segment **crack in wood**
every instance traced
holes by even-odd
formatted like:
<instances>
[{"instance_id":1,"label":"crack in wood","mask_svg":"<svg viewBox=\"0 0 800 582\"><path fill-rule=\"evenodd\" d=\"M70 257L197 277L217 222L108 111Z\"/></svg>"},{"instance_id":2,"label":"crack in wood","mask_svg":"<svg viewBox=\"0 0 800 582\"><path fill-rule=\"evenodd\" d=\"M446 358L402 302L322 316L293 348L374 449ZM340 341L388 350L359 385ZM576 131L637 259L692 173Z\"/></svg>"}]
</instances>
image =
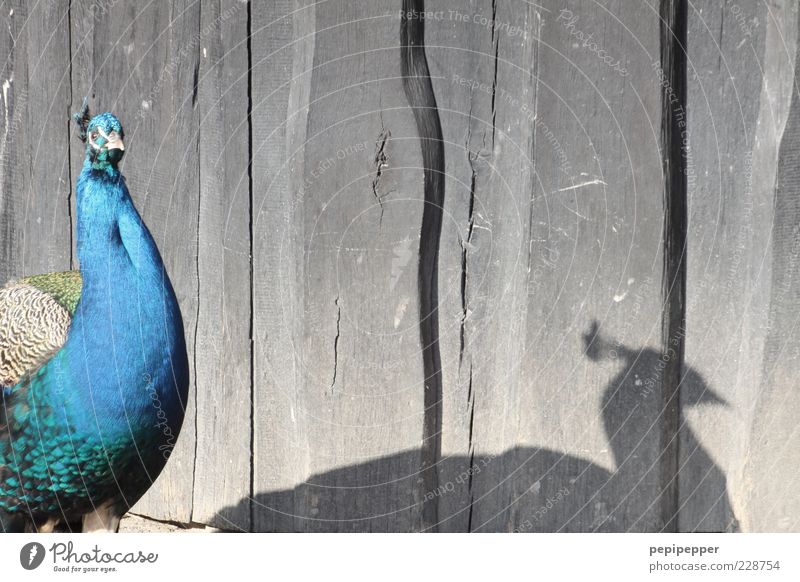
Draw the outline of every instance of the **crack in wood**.
<instances>
[{"instance_id":1,"label":"crack in wood","mask_svg":"<svg viewBox=\"0 0 800 582\"><path fill-rule=\"evenodd\" d=\"M662 292L664 311L662 322L662 357L666 364L662 378L662 414L661 501L662 531L677 531L679 506L678 474L679 469L680 383L683 370L685 345L684 336L686 293L687 185L686 169L689 144L682 142L681 123L685 123L687 95L687 58L685 49L687 29L687 5L685 0L662 0L660 8L661 20L661 67L664 79L662 86L662 117L661 142L664 178L664 237L663 284ZM674 350L674 356L669 357L670 350Z\"/></svg>"},{"instance_id":2,"label":"crack in wood","mask_svg":"<svg viewBox=\"0 0 800 582\"><path fill-rule=\"evenodd\" d=\"M376 141L376 148L373 160L375 167L375 175L372 182L372 192L380 207L380 216L379 225L382 225L382 221L384 213L384 207L382 197L379 191L380 182L384 169L388 167L387 143L391 136L391 131L385 128L383 124L383 120L381 115L381 131Z\"/></svg>"},{"instance_id":3,"label":"crack in wood","mask_svg":"<svg viewBox=\"0 0 800 582\"><path fill-rule=\"evenodd\" d=\"M341 313L341 308L339 302L341 297L337 296L334 302L336 309L336 330L333 345L333 368L332 379L329 388L333 394L337 378L338 368L338 350L340 335Z\"/></svg>"},{"instance_id":4,"label":"crack in wood","mask_svg":"<svg viewBox=\"0 0 800 582\"><path fill-rule=\"evenodd\" d=\"M497 111L496 104L497 81L499 58L499 34L495 34L495 30L492 26L491 41L494 48L493 63L493 75L491 91L491 106L492 128L492 150L494 151L495 136L496 128L496 115ZM492 0L492 22L497 22L497 0Z\"/></svg>"},{"instance_id":5,"label":"crack in wood","mask_svg":"<svg viewBox=\"0 0 800 582\"><path fill-rule=\"evenodd\" d=\"M69 239L69 264L71 269L75 269L75 259L74 255L75 241L72 206L73 198L73 183L72 160L73 152L71 142L72 98L74 90L73 75L73 60L74 58L72 44L72 4L70 1L67 6L67 20L68 32L67 37L69 60L69 101L67 115L67 163L68 185L67 208Z\"/></svg>"},{"instance_id":6,"label":"crack in wood","mask_svg":"<svg viewBox=\"0 0 800 582\"><path fill-rule=\"evenodd\" d=\"M195 267L196 271L195 280L197 289L196 298L195 322L192 341L193 345L192 356L192 384L194 403L198 402L198 358L202 301L201 296L202 282L200 260L200 253L198 252L196 258ZM189 521L193 521L195 516L194 500L197 481L197 475L199 420L196 410L193 419L195 440L192 467L192 496L188 510L189 516ZM201 249L202 228L201 219L202 189L201 186L198 190L198 210L196 222L196 238L195 243L197 250ZM192 108L196 107L200 61L198 57L194 71L192 102ZM201 185L201 173L200 158L198 154L197 175L197 183ZM196 145L199 149L202 126L196 130ZM203 19L201 13L198 17L198 33Z\"/></svg>"},{"instance_id":7,"label":"crack in wood","mask_svg":"<svg viewBox=\"0 0 800 582\"><path fill-rule=\"evenodd\" d=\"M442 379L438 316L438 259L443 217L445 163L443 133L426 57L424 39L424 19L416 15L424 14L424 0L402 0L400 32L403 87L409 105L412 109L419 135L424 171L424 204L420 236L419 267L418 273L420 332L422 346L424 379L424 411L421 456L421 468L423 492L422 529L426 531L436 531L438 527L438 502L436 496L425 495L438 489L438 463L441 458L442 397Z\"/></svg>"},{"instance_id":8,"label":"crack in wood","mask_svg":"<svg viewBox=\"0 0 800 582\"><path fill-rule=\"evenodd\" d=\"M248 146L247 183L249 202L249 215L248 219L249 237L249 271L250 291L249 296L251 319L249 333L249 345L250 353L249 370L250 392L250 437L249 450L251 459L249 481L250 496L247 502L250 530L256 522L254 498L256 494L256 434L255 430L256 420L256 381L255 360L256 356L255 347L255 283L254 260L255 253L254 218L254 176L253 172L254 156L253 101L253 76L252 15L252 3L248 2L246 8L247 100L247 108L246 113Z\"/></svg>"},{"instance_id":9,"label":"crack in wood","mask_svg":"<svg viewBox=\"0 0 800 582\"><path fill-rule=\"evenodd\" d=\"M473 388L473 369L472 362L470 362L468 389L469 426L468 441L468 455L469 459L468 474L469 472L467 489L469 498L469 506L467 532L471 532L472 530L474 503L473 478L474 474L474 465L475 451L473 435L475 408L475 402Z\"/></svg>"},{"instance_id":10,"label":"crack in wood","mask_svg":"<svg viewBox=\"0 0 800 582\"><path fill-rule=\"evenodd\" d=\"M465 147L471 174L470 181L467 223L467 234L461 241L461 282L460 286L461 300L461 312L459 336L460 341L459 356L459 369L463 361L464 354L466 347L466 321L468 316L467 295L468 263L468 252L471 247L471 241L474 230L474 212L477 171L475 167L475 161L479 154L473 154L470 149L472 113L472 102L470 101L466 142Z\"/></svg>"}]
</instances>

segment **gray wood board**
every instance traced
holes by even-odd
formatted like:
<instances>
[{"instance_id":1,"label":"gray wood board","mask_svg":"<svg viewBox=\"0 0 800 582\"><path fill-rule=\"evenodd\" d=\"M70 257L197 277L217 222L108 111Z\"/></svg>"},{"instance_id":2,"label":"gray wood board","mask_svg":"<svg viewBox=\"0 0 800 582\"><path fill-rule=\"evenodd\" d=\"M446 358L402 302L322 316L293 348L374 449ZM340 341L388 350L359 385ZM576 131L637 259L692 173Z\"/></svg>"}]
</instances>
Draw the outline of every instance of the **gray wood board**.
<instances>
[{"instance_id":1,"label":"gray wood board","mask_svg":"<svg viewBox=\"0 0 800 582\"><path fill-rule=\"evenodd\" d=\"M69 206L72 189L65 154L68 148L67 104L69 97L69 35L68 2L32 5L22 2L12 2L3 7L5 24L0 42L2 101L0 156L2 163L0 170L0 236L3 242L3 260L0 269L3 281L13 277L69 269L71 228Z\"/></svg>"},{"instance_id":2,"label":"gray wood board","mask_svg":"<svg viewBox=\"0 0 800 582\"><path fill-rule=\"evenodd\" d=\"M424 198L423 146L401 77L400 0L364 4L338 0L116 2L63 0L33 5L15 1L3 8L0 36L0 232L3 278L74 267L74 185L85 153L67 116L89 95L93 111L114 110L126 128L125 174L134 199L162 251L182 308L193 369L192 396L178 447L166 470L135 511L150 518L247 531L651 531L674 527L668 510L677 509L681 531L797 531L797 495L797 295L797 2L778 0L768 4L693 2L688 7L688 128L685 328L664 319L664 257L666 201L663 160L660 10L677 2L471 0L449 5L426 2L425 49L445 145L445 198L437 283L442 382L441 450L423 444L424 428L438 412L425 406L418 263ZM674 367L662 329L685 339L679 409L663 410L676 386L662 386L662 370ZM434 482L423 468L435 461Z\"/></svg>"},{"instance_id":3,"label":"gray wood board","mask_svg":"<svg viewBox=\"0 0 800 582\"><path fill-rule=\"evenodd\" d=\"M442 235L440 266L440 338L444 384L442 461L439 466L439 487L435 494L442 531L469 531L486 502L484 483L479 475L487 469L485 457L503 436L497 431L509 419L500 402L495 409L488 399L507 396L501 391L516 381L513 361L518 361L518 350L505 344L494 357L486 358L481 350L497 348L503 339L491 346L486 336L512 338L519 323L519 307L510 305L525 292L514 294L521 274L515 271L527 239L528 218L520 222L520 201L529 199L531 173L529 121L517 110L504 119L515 127L496 126L496 109L508 110L496 90L498 66L507 65L518 80L508 93L517 95L535 82L525 63L535 63L535 12L528 6L506 22L528 35L511 39L471 20L476 17L487 19L494 17L492 1L467 3L426 22L427 51L445 142L446 180L445 217ZM506 51L509 42L521 48L513 54ZM493 452L504 453L502 444ZM500 6L503 19L509 18Z\"/></svg>"},{"instance_id":4,"label":"gray wood board","mask_svg":"<svg viewBox=\"0 0 800 582\"><path fill-rule=\"evenodd\" d=\"M198 85L200 168L200 200L198 266L199 304L196 346L197 408L197 440L192 520L225 528L248 530L250 526L250 507L236 502L250 497L251 457L251 294L248 84L247 5L234 0L222 0L202 4L199 48L201 52ZM218 509L227 506L238 507L234 512L217 515Z\"/></svg>"},{"instance_id":5,"label":"gray wood board","mask_svg":"<svg viewBox=\"0 0 800 582\"><path fill-rule=\"evenodd\" d=\"M422 202L420 146L401 85L398 47L399 21L396 3L384 1L368 5L334 1L302 8L284 19L290 7L266 17L253 12L254 236L254 285L256 349L256 407L255 528L312 531L401 531L418 529L421 493L417 478L423 409L423 384L418 324L416 265ZM362 463L382 456L384 462ZM408 449L409 455L389 456Z\"/></svg>"},{"instance_id":6,"label":"gray wood board","mask_svg":"<svg viewBox=\"0 0 800 582\"><path fill-rule=\"evenodd\" d=\"M467 21L431 23L441 49L430 48L438 97L453 110L444 114L448 146L448 210L459 226L443 244L444 297L458 296L458 277L466 263L465 299L445 306L454 325L442 347L448 381L445 420L447 450L466 455L441 482L453 485L454 493L444 492L440 501L453 517L453 530L526 531L651 530L662 527L659 504L661 490L660 357L663 192L659 135L661 120L660 85L651 65L659 60L658 6L578 2L520 6L516 1L466 7ZM591 34L625 75L576 40L576 33ZM465 316L464 349L459 363L459 319ZM471 183L475 201L468 202Z\"/></svg>"},{"instance_id":7,"label":"gray wood board","mask_svg":"<svg viewBox=\"0 0 800 582\"><path fill-rule=\"evenodd\" d=\"M800 180L798 173L798 136L800 132L800 76L797 67L798 12L796 2L771 5L767 20L764 84L761 97L765 106L757 124L766 130L755 138L759 145L754 152L753 181L758 201L763 201L765 208L756 216L754 223L761 248L768 248L766 262L772 266L760 274L757 298L767 315L757 310L760 320L750 316L750 321L764 325L752 341L764 340L763 347L756 353L762 356L763 366L755 370L751 393L752 406L750 440L742 472L745 529L749 531L797 531L800 526L800 500L797 495L800 442L797 419L800 397L797 387L800 340L798 336L798 303L800 296L800 281L798 277L799 220L798 191Z\"/></svg>"},{"instance_id":8,"label":"gray wood board","mask_svg":"<svg viewBox=\"0 0 800 582\"><path fill-rule=\"evenodd\" d=\"M126 131L126 154L121 166L133 199L155 239L163 257L181 307L190 362L194 361L199 288L197 268L198 246L198 203L199 199L198 116L194 94L200 50L197 40L200 28L200 4L195 2L156 2L145 5L133 3L98 3L83 0L73 3L71 9L75 30L72 36L74 63L72 106L76 111L87 94L94 112L112 111L117 113ZM191 518L195 447L194 366L192 366L192 388L181 435L164 472L136 507L136 511L160 519L188 522ZM80 155L73 155L73 177L79 172Z\"/></svg>"},{"instance_id":9,"label":"gray wood board","mask_svg":"<svg viewBox=\"0 0 800 582\"><path fill-rule=\"evenodd\" d=\"M761 371L770 267L769 250L773 188L754 184L754 154L759 136L758 124L771 124L770 113L760 106L763 82L774 83L774 79L765 78L764 58L765 36L769 21L767 5L755 3L740 6L714 2L701 2L690 5L687 56L688 65L687 134L690 150L687 167L688 203L686 349L681 395L684 411L680 432L680 531L736 531L742 508L743 471L752 435L741 427L751 424Z\"/></svg>"},{"instance_id":10,"label":"gray wood board","mask_svg":"<svg viewBox=\"0 0 800 582\"><path fill-rule=\"evenodd\" d=\"M302 147L305 124L304 107L308 100L308 78L296 75L310 68L314 43L314 15L311 7L292 14L293 1L284 0L273 3L259 2L251 6L251 34L252 158L253 273L252 278L253 312L253 483L255 491L289 488L302 481L307 452L293 445L294 436L305 424L305 418L299 415L297 405L301 375L296 364L303 318L302 298L297 280L302 264L302 254L295 250L301 242L302 230L297 230L298 200L289 185L298 183L302 170L302 157L295 158L287 169L284 164L289 152ZM288 498L264 499L256 496L245 502L252 505L252 529L259 531L292 531L294 527L294 495L289 493ZM305 31L293 42L294 30Z\"/></svg>"}]
</instances>

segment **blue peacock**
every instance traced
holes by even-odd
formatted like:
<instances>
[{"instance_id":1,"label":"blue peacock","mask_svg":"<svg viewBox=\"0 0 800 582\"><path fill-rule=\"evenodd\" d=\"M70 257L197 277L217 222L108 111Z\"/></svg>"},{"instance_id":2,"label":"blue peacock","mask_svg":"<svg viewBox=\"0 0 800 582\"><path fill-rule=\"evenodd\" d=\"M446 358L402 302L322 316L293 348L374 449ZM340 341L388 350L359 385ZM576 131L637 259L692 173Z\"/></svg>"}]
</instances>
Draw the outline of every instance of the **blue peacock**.
<instances>
[{"instance_id":1,"label":"blue peacock","mask_svg":"<svg viewBox=\"0 0 800 582\"><path fill-rule=\"evenodd\" d=\"M77 247L80 271L36 275L11 282L0 290L0 380L3 406L0 410L0 531L51 531L56 529L117 531L122 515L141 497L163 468L181 428L187 398L189 374L182 320L178 302L153 238L135 208L118 165L124 153L123 129L117 117L107 112L90 119L87 104L76 118L81 139L86 143L86 156L77 184Z\"/></svg>"}]
</instances>

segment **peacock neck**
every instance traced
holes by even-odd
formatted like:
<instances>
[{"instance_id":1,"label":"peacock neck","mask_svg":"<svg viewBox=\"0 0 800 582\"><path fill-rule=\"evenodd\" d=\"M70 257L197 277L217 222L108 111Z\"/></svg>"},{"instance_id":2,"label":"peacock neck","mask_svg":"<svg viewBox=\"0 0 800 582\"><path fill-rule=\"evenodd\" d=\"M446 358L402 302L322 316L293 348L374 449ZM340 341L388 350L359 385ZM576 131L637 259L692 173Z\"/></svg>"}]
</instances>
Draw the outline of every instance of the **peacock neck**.
<instances>
[{"instance_id":1,"label":"peacock neck","mask_svg":"<svg viewBox=\"0 0 800 582\"><path fill-rule=\"evenodd\" d=\"M103 414L98 415L104 431L126 431L129 424L152 423L154 394L171 424L181 415L180 403L185 395L175 391L176 377L183 382L188 375L182 323L176 297L153 239L135 208L121 174L96 170L87 162L78 180L77 193L78 256L83 283L81 297L72 321L67 343L61 353L74 377L75 390L71 393L70 410L76 424L89 431L94 415L84 422L81 415L88 401Z\"/></svg>"},{"instance_id":2,"label":"peacock neck","mask_svg":"<svg viewBox=\"0 0 800 582\"><path fill-rule=\"evenodd\" d=\"M77 184L77 220L78 254L82 268L91 267L93 252L105 244L113 241L115 232L118 228L118 217L121 205L128 194L121 174L117 171L112 173L94 170L87 158Z\"/></svg>"},{"instance_id":3,"label":"peacock neck","mask_svg":"<svg viewBox=\"0 0 800 582\"><path fill-rule=\"evenodd\" d=\"M97 170L87 158L77 184L77 223L78 257L85 287L91 288L99 277L108 282L111 273L122 282L126 273L139 278L161 278L163 274L163 263L154 241L134 206L123 177L117 169L110 166Z\"/></svg>"}]
</instances>

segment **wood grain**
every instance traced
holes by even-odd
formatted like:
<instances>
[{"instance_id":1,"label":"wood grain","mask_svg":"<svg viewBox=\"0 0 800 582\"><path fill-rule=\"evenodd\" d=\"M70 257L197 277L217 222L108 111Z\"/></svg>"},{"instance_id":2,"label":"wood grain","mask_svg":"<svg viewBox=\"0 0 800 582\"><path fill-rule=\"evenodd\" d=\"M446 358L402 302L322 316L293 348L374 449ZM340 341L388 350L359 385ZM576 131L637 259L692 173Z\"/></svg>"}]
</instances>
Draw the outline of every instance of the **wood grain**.
<instances>
[{"instance_id":1,"label":"wood grain","mask_svg":"<svg viewBox=\"0 0 800 582\"><path fill-rule=\"evenodd\" d=\"M201 53L197 84L199 119L200 207L198 230L198 301L196 349L197 407L197 444L195 456L192 520L225 528L248 530L250 526L250 507L245 503L232 513L216 515L220 507L237 505L239 499L249 499L251 480L251 318L250 197L249 169L247 5L234 0L224 0L202 4L198 49Z\"/></svg>"},{"instance_id":2,"label":"wood grain","mask_svg":"<svg viewBox=\"0 0 800 582\"><path fill-rule=\"evenodd\" d=\"M72 104L76 111L85 96L89 95L92 111L116 111L125 129L126 153L121 167L133 199L155 239L162 254L182 311L190 362L195 361L195 335L198 305L198 230L199 179L198 134L199 118L195 98L200 49L197 41L200 29L200 5L190 1L140 3L118 2L93 2L82 0L72 3L71 9L75 30L72 36L73 67ZM136 506L136 510L159 519L190 522L195 448L195 407L196 375L192 365L192 386L184 423L178 443L165 470L145 496ZM73 156L73 176L77 176L79 157Z\"/></svg>"},{"instance_id":3,"label":"wood grain","mask_svg":"<svg viewBox=\"0 0 800 582\"><path fill-rule=\"evenodd\" d=\"M254 101L254 237L255 328L259 347L255 381L256 409L257 462L254 489L266 500L283 479L298 485L329 468L352 467L308 483L275 501L281 505L255 509L269 520L256 524L257 529L368 531L416 530L420 528L419 453L388 459L389 454L420 447L424 414L422 364L417 324L418 302L416 268L422 207L420 147L412 114L407 106L400 81L399 16L392 2L377 2L368 6L338 1L302 9L291 17L297 43L282 43L264 29L254 21L253 52ZM378 469L359 466L359 461L387 456ZM313 46L305 35L314 30ZM276 80L275 71L287 72Z\"/></svg>"},{"instance_id":4,"label":"wood grain","mask_svg":"<svg viewBox=\"0 0 800 582\"><path fill-rule=\"evenodd\" d=\"M798 335L798 299L800 295L798 268L800 241L798 237L798 134L800 130L800 76L797 67L798 16L796 4L787 2L770 6L766 21L766 45L761 99L764 105L759 111L753 156L754 199L762 204L755 216L754 248L764 251L768 268L758 274L756 290L757 308L742 324L752 327L763 324L753 339L757 348L749 353L763 358L761 367L751 366L752 387L756 388L752 410L751 432L744 465L741 470L745 528L749 531L797 531L800 526L800 503L792 491L797 491L800 433L797 429L797 413L800 401L797 385L800 339ZM763 338L763 348L757 344Z\"/></svg>"},{"instance_id":5,"label":"wood grain","mask_svg":"<svg viewBox=\"0 0 800 582\"><path fill-rule=\"evenodd\" d=\"M180 301L193 367L193 386L182 436L167 469L134 511L150 520L239 531L798 531L797 363L798 148L797 5L789 0L761 3L666 0L637 2L474 0L448 4L416 1L188 0L136 3L129 0L60 0L32 5L15 0L0 10L0 238L3 278L74 267L74 182L85 154L67 117L88 95L92 109L116 111L126 128L125 172L131 193L160 247Z\"/></svg>"},{"instance_id":6,"label":"wood grain","mask_svg":"<svg viewBox=\"0 0 800 582\"><path fill-rule=\"evenodd\" d=\"M764 188L753 183L754 157L759 123L769 123L759 112L764 72L764 54L768 12L765 5L732 6L710 2L692 4L687 48L688 72L688 120L690 151L687 168L689 210L685 377L681 387L681 400L689 405L680 426L680 531L721 531L737 529L743 517L743 467L752 434L741 426L751 424L763 346L766 302L764 283L769 280L767 214L762 210L772 205L772 184Z\"/></svg>"},{"instance_id":7,"label":"wood grain","mask_svg":"<svg viewBox=\"0 0 800 582\"><path fill-rule=\"evenodd\" d=\"M302 148L305 136L310 70L314 44L314 11L311 5L301 8L293 2L285 0L270 4L270 11L262 1L251 6L250 32L251 124L252 241L253 353L253 477L252 526L255 531L294 531L294 496L290 488L304 479L308 453L295 443L295 436L302 435L306 422L298 406L302 376L297 364L303 326L302 286L299 278L303 268L302 247L302 230L299 226L302 201L295 192L303 174ZM256 496L256 491L290 489L288 497L266 501ZM290 152L299 154L286 165Z\"/></svg>"},{"instance_id":8,"label":"wood grain","mask_svg":"<svg viewBox=\"0 0 800 582\"><path fill-rule=\"evenodd\" d=\"M0 51L2 62L2 111L0 142L0 186L0 236L3 242L2 279L37 273L44 273L69 268L71 231L69 201L72 189L65 154L68 147L68 127L66 106L69 96L69 33L68 2L29 5L23 2L12 2L2 8L4 22Z\"/></svg>"},{"instance_id":9,"label":"wood grain","mask_svg":"<svg viewBox=\"0 0 800 582\"><path fill-rule=\"evenodd\" d=\"M659 424L661 381L655 369L660 355L662 179L659 148L660 90L650 66L659 60L658 16L649 5L630 10L614 3L601 8L591 2L553 3L520 11L515 3L481 3L470 12L483 17L449 25L450 58L439 69L450 77L436 88L453 103L449 117L463 119L452 131L450 148L460 150L449 186L461 194L453 212L462 219L459 241L466 259L453 243L447 273L466 271L461 311L465 319L462 355L455 359L462 341L457 326L450 336L450 378L460 378L445 425L458 425L466 461L452 478L466 490L451 498L454 521L473 531L649 530L662 527L657 501L660 494L659 457L663 446ZM627 71L624 76L574 39L580 34L598 37L603 49ZM646 380L651 388L644 396L637 383Z\"/></svg>"}]
</instances>

